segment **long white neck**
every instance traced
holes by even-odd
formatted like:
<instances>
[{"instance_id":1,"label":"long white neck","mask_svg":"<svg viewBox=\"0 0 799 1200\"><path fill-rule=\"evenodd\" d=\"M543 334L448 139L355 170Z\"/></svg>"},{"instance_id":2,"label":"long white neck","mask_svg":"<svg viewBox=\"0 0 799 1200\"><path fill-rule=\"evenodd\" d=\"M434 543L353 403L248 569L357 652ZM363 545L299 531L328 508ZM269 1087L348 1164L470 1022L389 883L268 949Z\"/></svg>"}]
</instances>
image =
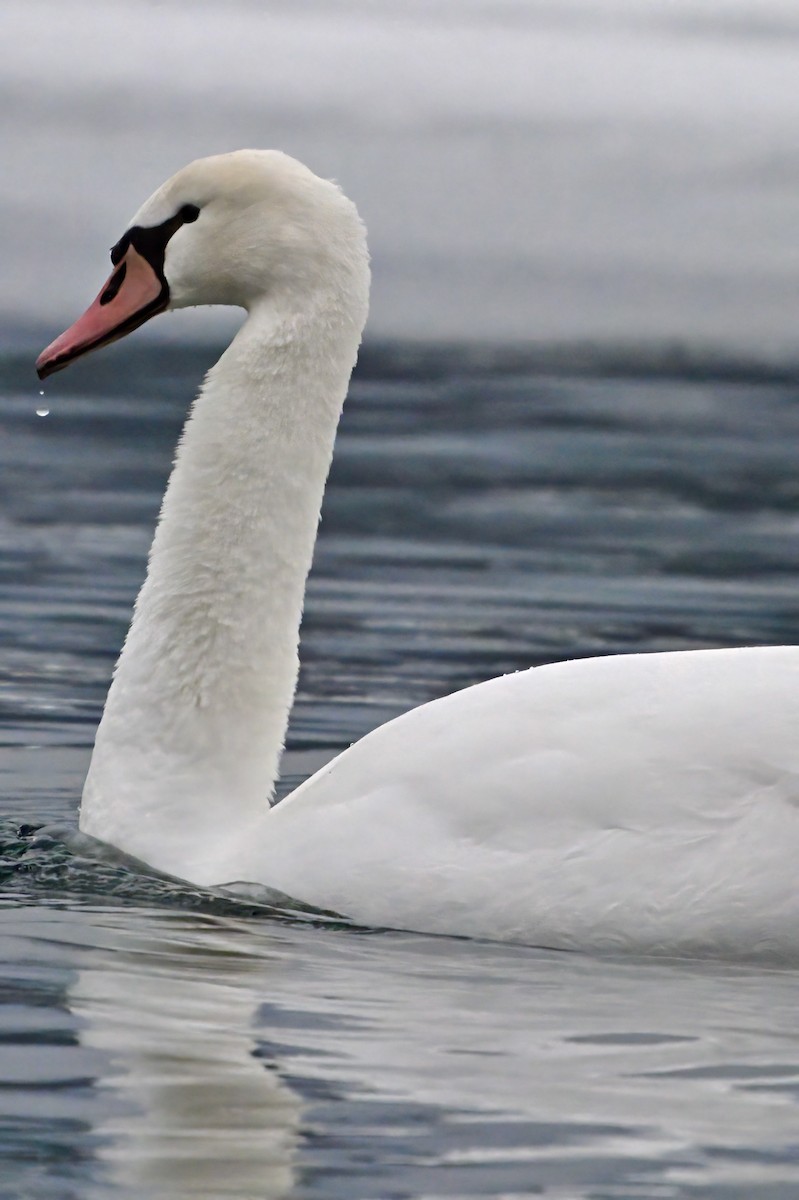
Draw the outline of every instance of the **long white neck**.
<instances>
[{"instance_id":1,"label":"long white neck","mask_svg":"<svg viewBox=\"0 0 799 1200\"><path fill-rule=\"evenodd\" d=\"M184 429L151 551L147 573L107 699L82 799L81 828L164 870L201 882L221 882L234 876L237 854L264 819L277 773L297 677L297 646L305 589L337 424L359 344L363 312L348 316L334 306L316 315L283 317L266 303L254 309L228 350L209 373Z\"/></svg>"}]
</instances>

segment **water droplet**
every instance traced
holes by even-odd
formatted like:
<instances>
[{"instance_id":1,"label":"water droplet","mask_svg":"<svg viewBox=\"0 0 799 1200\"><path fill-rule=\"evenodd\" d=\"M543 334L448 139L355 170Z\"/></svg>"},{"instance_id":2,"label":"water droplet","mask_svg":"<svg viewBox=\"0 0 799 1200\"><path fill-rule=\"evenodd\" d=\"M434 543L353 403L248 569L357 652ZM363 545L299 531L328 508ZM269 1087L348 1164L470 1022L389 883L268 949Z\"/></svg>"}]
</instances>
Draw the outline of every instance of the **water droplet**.
<instances>
[{"instance_id":1,"label":"water droplet","mask_svg":"<svg viewBox=\"0 0 799 1200\"><path fill-rule=\"evenodd\" d=\"M40 397L41 396L44 396L44 391L42 388L39 392Z\"/></svg>"},{"instance_id":2,"label":"water droplet","mask_svg":"<svg viewBox=\"0 0 799 1200\"><path fill-rule=\"evenodd\" d=\"M45 417L49 415L50 410L47 408L36 408L36 415L40 417Z\"/></svg>"}]
</instances>

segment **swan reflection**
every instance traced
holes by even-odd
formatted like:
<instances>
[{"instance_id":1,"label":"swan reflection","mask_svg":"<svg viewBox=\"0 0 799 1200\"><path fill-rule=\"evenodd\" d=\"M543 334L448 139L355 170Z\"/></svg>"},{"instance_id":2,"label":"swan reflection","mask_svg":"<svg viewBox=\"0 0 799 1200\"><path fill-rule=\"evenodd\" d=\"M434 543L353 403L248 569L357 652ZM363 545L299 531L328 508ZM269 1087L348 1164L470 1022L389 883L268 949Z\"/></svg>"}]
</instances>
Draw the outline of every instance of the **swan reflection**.
<instances>
[{"instance_id":1,"label":"swan reflection","mask_svg":"<svg viewBox=\"0 0 799 1200\"><path fill-rule=\"evenodd\" d=\"M219 1200L237 1197L278 1199L291 1191L300 1104L273 1069L253 1055L255 1045L251 1032L265 958L237 950L232 928L197 918L163 918L131 928L110 914L98 929L107 945L92 952L69 992L69 1005L82 1024L80 1039L85 1047L101 1052L96 1058L105 1065L96 1085L107 1091L107 1106L98 1106L97 1155L111 1181L142 1200L180 1200L210 1195Z\"/></svg>"},{"instance_id":2,"label":"swan reflection","mask_svg":"<svg viewBox=\"0 0 799 1200\"><path fill-rule=\"evenodd\" d=\"M375 937L276 922L128 909L26 921L20 928L41 945L68 944L80 960L67 999L79 1027L80 1053L65 1063L63 1045L47 1047L53 1077L95 1084L84 1108L91 1123L81 1200L190 1200L278 1200L298 1194L340 1200L343 1196L522 1195L554 1179L564 1194L584 1195L584 1180L605 1180L613 1194L653 1194L661 1188L723 1188L745 1170L750 1192L774 1183L799 1185L794 1153L799 1069L796 1027L796 974L693 964L593 960L587 956L534 953L519 948L391 934ZM42 1045L34 1049L42 1076Z\"/></svg>"}]
</instances>

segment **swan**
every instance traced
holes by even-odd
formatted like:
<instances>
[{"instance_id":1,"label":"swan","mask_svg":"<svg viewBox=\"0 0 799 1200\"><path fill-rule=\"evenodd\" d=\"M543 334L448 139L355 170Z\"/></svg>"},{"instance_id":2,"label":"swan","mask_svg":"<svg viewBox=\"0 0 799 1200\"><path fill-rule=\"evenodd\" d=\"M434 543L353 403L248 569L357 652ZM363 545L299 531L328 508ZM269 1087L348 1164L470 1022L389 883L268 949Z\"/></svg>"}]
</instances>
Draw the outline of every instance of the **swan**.
<instances>
[{"instance_id":1,"label":"swan","mask_svg":"<svg viewBox=\"0 0 799 1200\"><path fill-rule=\"evenodd\" d=\"M248 880L368 925L514 941L561 949L799 960L799 647L750 648L628 655L557 663L499 677L421 706L382 726L339 755L277 806L269 807L296 683L301 612L335 432L368 311L369 269L365 231L355 207L335 185L279 151L245 150L195 161L176 173L140 208L111 252L113 272L91 307L36 360L41 379L166 310L201 304L233 304L247 310L243 325L201 386L181 436L142 585L98 729L80 809L80 830L162 870L204 887Z\"/></svg>"}]
</instances>

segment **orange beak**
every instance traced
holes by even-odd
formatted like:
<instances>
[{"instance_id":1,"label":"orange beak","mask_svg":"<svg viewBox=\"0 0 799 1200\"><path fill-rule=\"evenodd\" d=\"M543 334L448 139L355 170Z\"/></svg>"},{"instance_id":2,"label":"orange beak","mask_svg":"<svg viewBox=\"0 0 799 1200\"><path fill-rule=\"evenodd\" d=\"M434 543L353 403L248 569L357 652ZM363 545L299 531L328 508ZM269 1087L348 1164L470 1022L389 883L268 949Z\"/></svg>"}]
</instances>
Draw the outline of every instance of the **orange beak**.
<instances>
[{"instance_id":1,"label":"orange beak","mask_svg":"<svg viewBox=\"0 0 799 1200\"><path fill-rule=\"evenodd\" d=\"M41 353L36 362L37 375L42 379L64 368L71 362L89 352L121 338L167 307L169 294L165 280L157 274L155 269L131 244L97 297L84 314Z\"/></svg>"}]
</instances>

